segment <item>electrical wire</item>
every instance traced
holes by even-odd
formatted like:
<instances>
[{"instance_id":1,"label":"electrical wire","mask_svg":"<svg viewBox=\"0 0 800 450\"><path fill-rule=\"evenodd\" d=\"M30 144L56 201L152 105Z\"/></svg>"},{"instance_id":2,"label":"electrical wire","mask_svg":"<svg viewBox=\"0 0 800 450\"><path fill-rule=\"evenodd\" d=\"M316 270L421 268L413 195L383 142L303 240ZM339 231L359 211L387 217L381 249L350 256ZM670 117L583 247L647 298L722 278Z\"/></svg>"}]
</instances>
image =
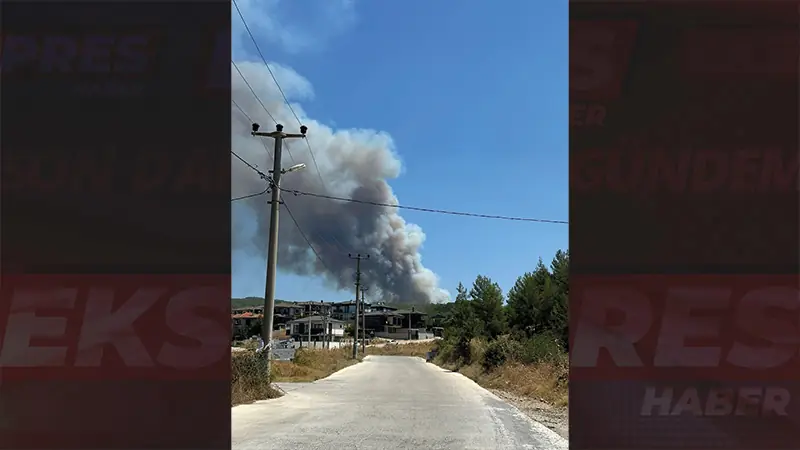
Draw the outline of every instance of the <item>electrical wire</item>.
<instances>
[{"instance_id":1,"label":"electrical wire","mask_svg":"<svg viewBox=\"0 0 800 450\"><path fill-rule=\"evenodd\" d=\"M240 156L235 152L231 149L231 154L247 166L256 172L262 179L267 180L267 175L255 166L251 164Z\"/></svg>"},{"instance_id":2,"label":"electrical wire","mask_svg":"<svg viewBox=\"0 0 800 450\"><path fill-rule=\"evenodd\" d=\"M238 197L231 199L231 202L239 201L260 196L261 195L268 193L270 188L274 183L271 177L267 176L234 152L230 151L234 156L249 167L257 172L261 178L266 180L268 184L263 191L256 193ZM233 100L232 101L233 105L249 120L252 122L252 120L248 114ZM262 139L261 141L268 154L273 155ZM329 243L325 237L318 234L322 239L322 240L329 244ZM337 246L337 251L341 252L345 252L345 250ZM298 224L298 229L302 232ZM316 250L312 249L316 254ZM296 221L294 225L297 225Z\"/></svg>"},{"instance_id":3,"label":"electrical wire","mask_svg":"<svg viewBox=\"0 0 800 450\"><path fill-rule=\"evenodd\" d=\"M294 194L332 200L363 204L374 206L387 207L424 212L471 217L512 221L534 222L560 224L567 224L570 222L562 220L543 219L520 217L497 215L493 215L428 208L385 203L347 198L287 189L280 188L282 191Z\"/></svg>"},{"instance_id":4,"label":"electrical wire","mask_svg":"<svg viewBox=\"0 0 800 450\"><path fill-rule=\"evenodd\" d=\"M251 194L231 199L231 202L243 200L250 198L256 197L262 195L263 195L269 192L269 185L266 186L264 190L258 193Z\"/></svg>"},{"instance_id":5,"label":"electrical wire","mask_svg":"<svg viewBox=\"0 0 800 450\"><path fill-rule=\"evenodd\" d=\"M283 204L284 208L287 212L297 228L300 234L307 244L312 251L323 266L329 273L334 274L334 273L327 265L324 260L321 256L313 246L308 238L299 225L297 221L291 211L291 210L284 200Z\"/></svg>"},{"instance_id":6,"label":"electrical wire","mask_svg":"<svg viewBox=\"0 0 800 450\"><path fill-rule=\"evenodd\" d=\"M233 202L243 200L260 196L266 194L274 184L274 180L263 172L240 156L235 151L231 150L231 154L248 167L256 172L261 178L267 182L267 186L260 192L230 199ZM303 238L309 247L323 266L332 274L334 273L327 265L305 234L286 203L283 202L284 207ZM233 100L232 102L239 111L252 122L249 115ZM264 144L265 150L270 154L268 147Z\"/></svg>"},{"instance_id":7,"label":"electrical wire","mask_svg":"<svg viewBox=\"0 0 800 450\"><path fill-rule=\"evenodd\" d=\"M279 123L274 117L259 97L237 65L232 59L231 63L234 67L254 97L266 113L275 124ZM254 123L253 119L232 99L232 102L248 119L252 123ZM286 150L292 162L296 164L296 162L288 146ZM268 154L272 155L263 139L259 139L266 148L267 148Z\"/></svg>"},{"instance_id":8,"label":"electrical wire","mask_svg":"<svg viewBox=\"0 0 800 450\"><path fill-rule=\"evenodd\" d=\"M300 126L303 125L284 92L265 57L262 52L241 11L236 0L233 0L233 3L241 20L246 30L254 45L256 50L268 71L279 91L283 99L294 117ZM307 146L318 176L324 188L327 187L318 166L315 156L308 139L303 139Z\"/></svg>"},{"instance_id":9,"label":"electrical wire","mask_svg":"<svg viewBox=\"0 0 800 450\"><path fill-rule=\"evenodd\" d=\"M262 101L239 68L237 64L231 59L231 63L234 67L248 88L260 105L264 110L273 122L277 124L277 120L274 117L266 107Z\"/></svg>"},{"instance_id":10,"label":"electrical wire","mask_svg":"<svg viewBox=\"0 0 800 450\"><path fill-rule=\"evenodd\" d=\"M392 204L348 198L314 193L291 189L279 188L281 191L298 196L307 196L317 198L383 207L395 208L400 209L440 214L458 216L500 220L558 224L568 225L570 223L565 220L545 219L522 217L498 215L494 215L466 212L429 208L411 206L396 204ZM249 167L254 170L262 177L263 173L253 166L240 158ZM233 151L234 156L238 156Z\"/></svg>"},{"instance_id":11,"label":"electrical wire","mask_svg":"<svg viewBox=\"0 0 800 450\"><path fill-rule=\"evenodd\" d=\"M251 124L255 122L253 120L238 104L235 100L231 99L232 104L249 120L247 121Z\"/></svg>"},{"instance_id":12,"label":"electrical wire","mask_svg":"<svg viewBox=\"0 0 800 450\"><path fill-rule=\"evenodd\" d=\"M231 100L232 104L248 119L249 123L253 123L253 121L251 117L232 99ZM272 152L269 148L264 140L265 139L259 139L259 140L267 153L270 157L270 160L272 160L273 156Z\"/></svg>"}]
</instances>

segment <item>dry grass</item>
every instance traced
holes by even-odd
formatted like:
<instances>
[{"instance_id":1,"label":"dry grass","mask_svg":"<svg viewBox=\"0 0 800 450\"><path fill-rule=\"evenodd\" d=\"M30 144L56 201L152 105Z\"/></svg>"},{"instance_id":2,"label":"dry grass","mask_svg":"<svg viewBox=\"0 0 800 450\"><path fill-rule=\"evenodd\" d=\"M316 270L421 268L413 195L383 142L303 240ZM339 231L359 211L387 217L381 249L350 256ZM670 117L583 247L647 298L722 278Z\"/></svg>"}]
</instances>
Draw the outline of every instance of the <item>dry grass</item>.
<instances>
[{"instance_id":1,"label":"dry grass","mask_svg":"<svg viewBox=\"0 0 800 450\"><path fill-rule=\"evenodd\" d=\"M366 349L366 354L369 355L404 356L415 356L425 358L427 353L433 349L437 344L434 342L417 342L419 343L395 344L387 344L383 346L368 346Z\"/></svg>"},{"instance_id":2,"label":"dry grass","mask_svg":"<svg viewBox=\"0 0 800 450\"><path fill-rule=\"evenodd\" d=\"M232 353L231 398L232 406L249 403L260 400L281 397L280 392L272 387L266 369L266 362L264 358L251 351L246 351L242 352Z\"/></svg>"},{"instance_id":3,"label":"dry grass","mask_svg":"<svg viewBox=\"0 0 800 450\"><path fill-rule=\"evenodd\" d=\"M568 406L568 385L564 380L566 374L562 368L546 363L541 363L533 365L525 365L517 363L511 363L495 369L487 373L481 373L477 375L477 382L487 388L498 389L522 396L536 399L554 406L563 407Z\"/></svg>"},{"instance_id":4,"label":"dry grass","mask_svg":"<svg viewBox=\"0 0 800 450\"><path fill-rule=\"evenodd\" d=\"M344 368L357 363L360 359L353 360L351 348L327 349L314 349L302 348L296 350L294 361L273 361L272 373L274 382L309 382L324 378Z\"/></svg>"},{"instance_id":5,"label":"dry grass","mask_svg":"<svg viewBox=\"0 0 800 450\"><path fill-rule=\"evenodd\" d=\"M508 361L498 367L494 367L487 370L484 359L488 345L484 340L475 339L469 343L470 364L466 364L462 361L445 361L441 356L436 358L434 362L441 367L460 373L488 389L496 389L527 398L537 400L561 408L568 406L568 359L566 354L548 360L530 364L524 364L517 361Z\"/></svg>"}]
</instances>

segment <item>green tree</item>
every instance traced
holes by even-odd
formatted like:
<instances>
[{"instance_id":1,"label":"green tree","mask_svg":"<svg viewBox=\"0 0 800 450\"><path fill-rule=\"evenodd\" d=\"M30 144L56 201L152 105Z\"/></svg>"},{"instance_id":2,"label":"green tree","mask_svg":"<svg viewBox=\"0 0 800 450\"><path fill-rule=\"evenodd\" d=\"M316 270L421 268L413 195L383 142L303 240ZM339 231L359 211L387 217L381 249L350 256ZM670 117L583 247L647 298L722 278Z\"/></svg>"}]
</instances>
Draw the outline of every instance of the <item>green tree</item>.
<instances>
[{"instance_id":1,"label":"green tree","mask_svg":"<svg viewBox=\"0 0 800 450\"><path fill-rule=\"evenodd\" d=\"M457 291L457 295L452 310L452 314L448 326L449 335L460 340L468 341L482 333L482 327L476 314L472 304L463 285L460 282Z\"/></svg>"},{"instance_id":2,"label":"green tree","mask_svg":"<svg viewBox=\"0 0 800 450\"><path fill-rule=\"evenodd\" d=\"M468 294L466 289L460 281L456 289L457 293L455 301L464 300L464 301L469 300Z\"/></svg>"},{"instance_id":3,"label":"green tree","mask_svg":"<svg viewBox=\"0 0 800 450\"><path fill-rule=\"evenodd\" d=\"M539 313L535 306L536 288L536 283L532 272L527 272L518 278L513 287L509 290L506 310L508 323L511 328L515 330L523 331L528 334L533 334L538 318Z\"/></svg>"},{"instance_id":4,"label":"green tree","mask_svg":"<svg viewBox=\"0 0 800 450\"><path fill-rule=\"evenodd\" d=\"M508 299L508 313L510 325L516 330L523 331L529 336L546 333L551 333L561 340L567 331L568 265L568 259L564 252L558 251L551 266L555 272L551 273L540 258L534 271L525 274L519 278L509 292Z\"/></svg>"},{"instance_id":5,"label":"green tree","mask_svg":"<svg viewBox=\"0 0 800 450\"><path fill-rule=\"evenodd\" d=\"M564 251L558 250L555 255L550 266L552 274L552 278L555 289L555 297L553 311L553 327L555 332L564 348L568 350L569 346L569 251Z\"/></svg>"},{"instance_id":6,"label":"green tree","mask_svg":"<svg viewBox=\"0 0 800 450\"><path fill-rule=\"evenodd\" d=\"M466 290L461 283L458 284L456 299L452 308L450 318L445 329L444 337L452 344L458 357L464 359L468 364L470 355L469 346L471 340L481 335L482 327L475 313L472 303L468 298Z\"/></svg>"},{"instance_id":7,"label":"green tree","mask_svg":"<svg viewBox=\"0 0 800 450\"><path fill-rule=\"evenodd\" d=\"M469 294L475 314L482 325L484 335L489 338L493 339L504 333L507 327L503 307L503 302L504 298L501 288L489 278L482 275L478 275L475 280Z\"/></svg>"}]
</instances>

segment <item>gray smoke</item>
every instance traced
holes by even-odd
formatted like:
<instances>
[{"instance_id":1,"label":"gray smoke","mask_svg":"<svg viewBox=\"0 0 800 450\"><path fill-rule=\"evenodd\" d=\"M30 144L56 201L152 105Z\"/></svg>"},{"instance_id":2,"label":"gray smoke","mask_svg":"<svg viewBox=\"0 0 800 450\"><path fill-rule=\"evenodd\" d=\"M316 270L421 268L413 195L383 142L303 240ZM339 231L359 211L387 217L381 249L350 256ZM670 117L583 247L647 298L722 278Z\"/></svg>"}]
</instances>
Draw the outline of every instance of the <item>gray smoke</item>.
<instances>
[{"instance_id":1,"label":"gray smoke","mask_svg":"<svg viewBox=\"0 0 800 450\"><path fill-rule=\"evenodd\" d=\"M449 298L448 292L438 287L438 276L422 265L420 250L426 236L419 227L406 222L395 208L284 194L284 202L325 264L316 258L284 207L280 210L279 269L299 275L324 277L330 287L350 291L354 290L355 263L347 254L369 254L371 259L362 262L362 281L370 288L369 297L388 301L443 302ZM294 110L309 129L308 138L321 174L320 178L306 144L300 140L291 140L284 148L282 166L286 168L297 163L306 163L306 169L285 175L282 179L282 188L389 204L399 203L387 181L401 173L401 163L394 151L391 137L384 133L363 129L337 130L306 117L300 105L292 103ZM236 64L268 110L287 132L298 132L299 124L283 100L264 63L241 62ZM232 106L232 149L265 173L272 168L272 140L251 137L251 123L236 107ZM238 202L253 210L257 228L254 233L246 232L247 225L235 213L233 219L233 248L264 254L269 225L268 197L265 195ZM232 68L232 98L265 131L274 131L274 124L236 70ZM232 156L232 192L235 197L263 191L265 183L250 169ZM270 65L286 95L292 100L310 98L313 94L310 84L290 69L276 65Z\"/></svg>"}]
</instances>

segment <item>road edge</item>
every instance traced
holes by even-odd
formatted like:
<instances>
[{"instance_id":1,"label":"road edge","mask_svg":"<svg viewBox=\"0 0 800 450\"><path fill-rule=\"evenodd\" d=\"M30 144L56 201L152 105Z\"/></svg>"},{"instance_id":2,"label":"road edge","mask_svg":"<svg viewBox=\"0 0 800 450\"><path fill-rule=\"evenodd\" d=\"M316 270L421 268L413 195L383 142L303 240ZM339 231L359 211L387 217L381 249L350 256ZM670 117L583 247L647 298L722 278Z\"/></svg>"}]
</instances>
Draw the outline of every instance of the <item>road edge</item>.
<instances>
[{"instance_id":1,"label":"road edge","mask_svg":"<svg viewBox=\"0 0 800 450\"><path fill-rule=\"evenodd\" d=\"M563 445L565 449L568 448L569 442L568 437L563 436L554 430L527 414L515 405L507 400L497 395L470 378L458 372L443 368L435 364L426 362L426 364L431 366L437 371L458 375L476 386L483 394L492 399L507 404L514 414L530 423L535 430L539 433L546 436L553 441ZM423 362L424 359L417 357L413 357L421 359Z\"/></svg>"}]
</instances>

